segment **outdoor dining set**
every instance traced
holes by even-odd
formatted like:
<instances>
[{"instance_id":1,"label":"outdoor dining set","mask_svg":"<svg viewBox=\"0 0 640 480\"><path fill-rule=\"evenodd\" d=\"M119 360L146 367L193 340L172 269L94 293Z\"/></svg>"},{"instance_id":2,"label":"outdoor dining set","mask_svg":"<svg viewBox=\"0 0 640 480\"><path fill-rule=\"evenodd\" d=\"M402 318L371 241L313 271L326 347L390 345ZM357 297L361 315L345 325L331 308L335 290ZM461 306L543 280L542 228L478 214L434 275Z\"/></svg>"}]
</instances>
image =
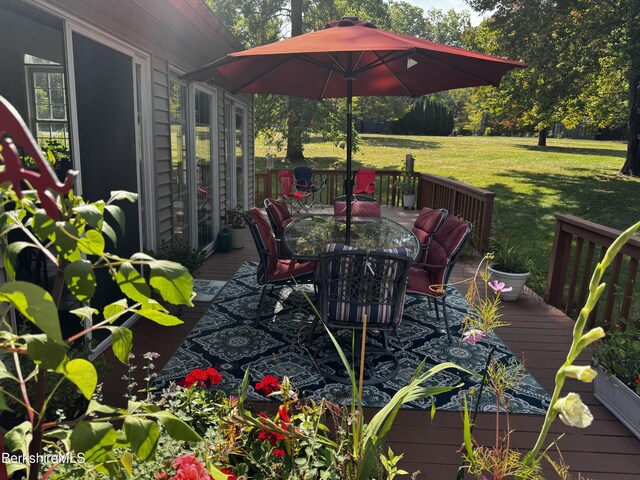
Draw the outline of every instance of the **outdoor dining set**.
<instances>
[{"instance_id":1,"label":"outdoor dining set","mask_svg":"<svg viewBox=\"0 0 640 480\"><path fill-rule=\"evenodd\" d=\"M367 349L367 355L385 356L395 363L395 368L381 377L369 372L369 383L382 383L398 369L398 361L388 347L387 334L394 333L402 320L406 292L425 296L435 305L436 321L440 322L439 303L441 307L448 340L452 342L446 309L447 282L453 267L472 231L472 224L449 214L445 209L422 208L411 230L382 216L380 205L373 197L353 195L349 203L352 211L350 240L345 242L346 222L346 196L334 201L333 214L310 213L307 208L303 214L296 214L299 204L284 195L278 199L266 198L263 209L255 207L244 214L261 260L257 268L257 281L262 287L255 320L256 325L262 320L268 290L278 286L297 284L313 284L317 311L307 337L307 345L312 349L315 336L322 333L318 326L321 322L334 332L351 330L366 337L376 334L376 341ZM327 374L334 381L347 381L343 377Z\"/></svg>"}]
</instances>

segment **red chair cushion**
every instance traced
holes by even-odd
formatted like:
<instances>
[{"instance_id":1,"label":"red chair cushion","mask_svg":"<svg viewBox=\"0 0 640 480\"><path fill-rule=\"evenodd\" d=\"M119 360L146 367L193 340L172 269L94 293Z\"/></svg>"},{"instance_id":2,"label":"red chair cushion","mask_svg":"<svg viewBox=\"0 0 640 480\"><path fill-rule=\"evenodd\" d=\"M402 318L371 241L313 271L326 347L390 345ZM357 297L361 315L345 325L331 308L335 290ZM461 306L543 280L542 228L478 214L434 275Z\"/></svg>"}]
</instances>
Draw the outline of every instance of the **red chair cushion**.
<instances>
[{"instance_id":1,"label":"red chair cushion","mask_svg":"<svg viewBox=\"0 0 640 480\"><path fill-rule=\"evenodd\" d=\"M358 202L351 202L351 212L352 216L369 217L381 217L381 208L379 202L358 201ZM334 216L346 216L346 201L336 201L334 204Z\"/></svg>"},{"instance_id":2,"label":"red chair cushion","mask_svg":"<svg viewBox=\"0 0 640 480\"><path fill-rule=\"evenodd\" d=\"M429 234L433 234L442 221L444 214L441 210L437 209L433 209L426 207L421 210L421 211L414 223L414 227L418 228Z\"/></svg>"},{"instance_id":3,"label":"red chair cushion","mask_svg":"<svg viewBox=\"0 0 640 480\"><path fill-rule=\"evenodd\" d=\"M409 272L407 290L411 292L415 292L430 296L431 297L441 297L444 293L444 287L441 283L433 282L429 270L418 267L412 267Z\"/></svg>"},{"instance_id":4,"label":"red chair cushion","mask_svg":"<svg viewBox=\"0 0 640 480\"><path fill-rule=\"evenodd\" d=\"M254 238L255 241L261 243L258 248L262 247L268 254L268 263L266 266L266 276L269 277L269 272L275 270L278 261L277 244L276 240L266 216L265 212L257 208L253 208L246 214L255 222L257 229L259 238Z\"/></svg>"},{"instance_id":5,"label":"red chair cushion","mask_svg":"<svg viewBox=\"0 0 640 480\"><path fill-rule=\"evenodd\" d=\"M317 262L309 262L301 263L295 260L289 260L279 259L276 263L273 269L267 272L267 282L274 282L313 273L315 269Z\"/></svg>"},{"instance_id":6,"label":"red chair cushion","mask_svg":"<svg viewBox=\"0 0 640 480\"><path fill-rule=\"evenodd\" d=\"M267 204L267 208L268 208L272 216L279 228L281 233L283 232L285 227L292 221L292 217L290 213L286 202L281 198L269 201Z\"/></svg>"}]
</instances>

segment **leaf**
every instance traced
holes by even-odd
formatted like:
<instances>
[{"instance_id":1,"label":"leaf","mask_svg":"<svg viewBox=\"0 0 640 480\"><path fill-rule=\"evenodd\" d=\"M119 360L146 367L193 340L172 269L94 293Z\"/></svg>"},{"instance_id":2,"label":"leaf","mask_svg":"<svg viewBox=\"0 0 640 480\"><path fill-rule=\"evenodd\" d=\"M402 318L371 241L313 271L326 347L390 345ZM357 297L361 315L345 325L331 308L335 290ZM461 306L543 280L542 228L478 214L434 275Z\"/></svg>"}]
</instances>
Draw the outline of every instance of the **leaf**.
<instances>
[{"instance_id":1,"label":"leaf","mask_svg":"<svg viewBox=\"0 0 640 480\"><path fill-rule=\"evenodd\" d=\"M91 226L99 230L103 221L103 212L98 208L96 204L88 204L86 205L82 205L78 207L73 208L73 211L79 215L83 219Z\"/></svg>"},{"instance_id":2,"label":"leaf","mask_svg":"<svg viewBox=\"0 0 640 480\"><path fill-rule=\"evenodd\" d=\"M30 359L35 363L48 370L57 370L60 365L66 360L67 349L67 345L54 342L47 336L43 334L38 334L34 335L27 335L23 336L27 344L27 353Z\"/></svg>"},{"instance_id":3,"label":"leaf","mask_svg":"<svg viewBox=\"0 0 640 480\"><path fill-rule=\"evenodd\" d=\"M9 411L11 410L8 405L4 394L1 390L0 392L0 412L3 411Z\"/></svg>"},{"instance_id":4,"label":"leaf","mask_svg":"<svg viewBox=\"0 0 640 480\"><path fill-rule=\"evenodd\" d=\"M109 330L113 336L112 343L113 354L123 363L127 364L132 348L132 343L133 335L130 329L122 327L110 326L104 327Z\"/></svg>"},{"instance_id":5,"label":"leaf","mask_svg":"<svg viewBox=\"0 0 640 480\"><path fill-rule=\"evenodd\" d=\"M112 322L114 321L126 311L128 307L127 299L121 299L108 305L104 307L103 314L104 318L108 319Z\"/></svg>"},{"instance_id":6,"label":"leaf","mask_svg":"<svg viewBox=\"0 0 640 480\"><path fill-rule=\"evenodd\" d=\"M42 241L46 241L49 237L55 230L55 220L48 216L44 209L37 209L33 217L33 221L32 226L34 232L38 238Z\"/></svg>"},{"instance_id":7,"label":"leaf","mask_svg":"<svg viewBox=\"0 0 640 480\"><path fill-rule=\"evenodd\" d=\"M124 429L133 451L140 459L144 461L152 457L155 453L158 440L160 436L160 430L158 426L155 422L143 418L128 416L124 422Z\"/></svg>"},{"instance_id":8,"label":"leaf","mask_svg":"<svg viewBox=\"0 0 640 480\"><path fill-rule=\"evenodd\" d=\"M64 254L68 254L76 250L78 241L79 233L76 227L72 223L59 221L55 223L55 246L58 251Z\"/></svg>"},{"instance_id":9,"label":"leaf","mask_svg":"<svg viewBox=\"0 0 640 480\"><path fill-rule=\"evenodd\" d=\"M103 222L101 229L102 233L108 237L114 245L117 245L117 235L115 231L113 229L107 222Z\"/></svg>"},{"instance_id":10,"label":"leaf","mask_svg":"<svg viewBox=\"0 0 640 480\"><path fill-rule=\"evenodd\" d=\"M133 477L133 457L130 452L126 452L121 456L120 461L123 466L129 477Z\"/></svg>"},{"instance_id":11,"label":"leaf","mask_svg":"<svg viewBox=\"0 0 640 480\"><path fill-rule=\"evenodd\" d=\"M91 462L98 463L109 458L112 450L117 438L116 433L112 425L106 422L81 422L74 427L70 438L72 449L79 453L85 453L85 459Z\"/></svg>"},{"instance_id":12,"label":"leaf","mask_svg":"<svg viewBox=\"0 0 640 480\"><path fill-rule=\"evenodd\" d=\"M7 245L4 250L3 260L6 272L10 280L15 280L15 266L17 262L18 255L21 253L24 248L39 248L34 244L29 242L23 241L16 241Z\"/></svg>"},{"instance_id":13,"label":"leaf","mask_svg":"<svg viewBox=\"0 0 640 480\"><path fill-rule=\"evenodd\" d=\"M193 280L187 269L181 265L177 263L165 260L155 260L150 263L151 274L150 279L151 286L158 291L164 300L172 304L192 306L191 300L193 289Z\"/></svg>"},{"instance_id":14,"label":"leaf","mask_svg":"<svg viewBox=\"0 0 640 480\"><path fill-rule=\"evenodd\" d=\"M89 415L91 413L102 413L108 415L120 415L126 413L126 411L122 409L117 408L106 405L104 405L93 399L91 399L87 408L85 415Z\"/></svg>"},{"instance_id":15,"label":"leaf","mask_svg":"<svg viewBox=\"0 0 640 480\"><path fill-rule=\"evenodd\" d=\"M29 421L24 421L5 434L4 439L4 451L11 452L19 451L26 455L29 449L32 438L32 427Z\"/></svg>"},{"instance_id":16,"label":"leaf","mask_svg":"<svg viewBox=\"0 0 640 480\"><path fill-rule=\"evenodd\" d=\"M152 414L165 428L167 432L173 439L189 442L199 442L203 441L202 437L183 421L171 413L163 410L162 410Z\"/></svg>"},{"instance_id":17,"label":"leaf","mask_svg":"<svg viewBox=\"0 0 640 480\"><path fill-rule=\"evenodd\" d=\"M80 239L78 243L78 249L85 253L89 254L98 255L103 255L105 248L105 242L104 238L100 232L96 230L89 230L85 232L85 236Z\"/></svg>"},{"instance_id":18,"label":"leaf","mask_svg":"<svg viewBox=\"0 0 640 480\"><path fill-rule=\"evenodd\" d=\"M159 310L152 309L146 308L142 308L144 309L137 310L136 313L143 317L153 321L161 325L166 326L173 326L185 323L177 317L171 315Z\"/></svg>"},{"instance_id":19,"label":"leaf","mask_svg":"<svg viewBox=\"0 0 640 480\"><path fill-rule=\"evenodd\" d=\"M93 316L98 314L98 310L94 308L88 306L84 306L70 311L69 313L71 313L77 316L81 319L90 323L93 324Z\"/></svg>"},{"instance_id":20,"label":"leaf","mask_svg":"<svg viewBox=\"0 0 640 480\"><path fill-rule=\"evenodd\" d=\"M117 223L123 235L124 235L126 222L125 216L123 210L119 206L115 205L107 205L105 208L114 219Z\"/></svg>"},{"instance_id":21,"label":"leaf","mask_svg":"<svg viewBox=\"0 0 640 480\"><path fill-rule=\"evenodd\" d=\"M37 326L55 342L60 344L64 344L61 333L57 309L50 294L45 290L38 286L27 282L19 281L13 281L0 286L0 299L12 303L22 315Z\"/></svg>"},{"instance_id":22,"label":"leaf","mask_svg":"<svg viewBox=\"0 0 640 480\"><path fill-rule=\"evenodd\" d=\"M123 262L116 274L116 281L122 293L131 299L136 302L145 303L150 296L151 292L149 286L145 280L130 262Z\"/></svg>"},{"instance_id":23,"label":"leaf","mask_svg":"<svg viewBox=\"0 0 640 480\"><path fill-rule=\"evenodd\" d=\"M436 414L436 405L435 398L432 397L431 401L432 401L430 413L430 418L433 422L433 420Z\"/></svg>"},{"instance_id":24,"label":"leaf","mask_svg":"<svg viewBox=\"0 0 640 480\"><path fill-rule=\"evenodd\" d=\"M131 202L136 202L138 198L138 194L122 190L110 191L110 198L106 204L110 204L115 201L122 200L127 200Z\"/></svg>"},{"instance_id":25,"label":"leaf","mask_svg":"<svg viewBox=\"0 0 640 480\"><path fill-rule=\"evenodd\" d=\"M78 300L82 302L90 300L94 295L96 288L96 281L91 262L84 260L78 260L67 265L64 271L64 279L68 289Z\"/></svg>"},{"instance_id":26,"label":"leaf","mask_svg":"<svg viewBox=\"0 0 640 480\"><path fill-rule=\"evenodd\" d=\"M98 376L95 368L88 360L78 358L69 361L62 369L63 375L77 386L86 398L90 399L95 391L98 381Z\"/></svg>"}]
</instances>

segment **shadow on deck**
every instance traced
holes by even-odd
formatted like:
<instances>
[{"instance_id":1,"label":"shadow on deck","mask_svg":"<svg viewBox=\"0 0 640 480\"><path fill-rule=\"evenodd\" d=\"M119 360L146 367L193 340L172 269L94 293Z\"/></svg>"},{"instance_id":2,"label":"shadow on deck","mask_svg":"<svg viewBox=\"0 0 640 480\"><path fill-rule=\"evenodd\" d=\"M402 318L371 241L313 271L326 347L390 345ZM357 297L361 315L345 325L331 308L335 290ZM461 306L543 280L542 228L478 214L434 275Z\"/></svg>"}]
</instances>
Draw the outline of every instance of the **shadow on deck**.
<instances>
[{"instance_id":1,"label":"shadow on deck","mask_svg":"<svg viewBox=\"0 0 640 480\"><path fill-rule=\"evenodd\" d=\"M630 480L639 478L640 441L631 435L625 427L594 398L592 385L569 379L565 385L565 392L577 392L590 408L595 420L588 429L569 428L557 420L548 438L552 440L563 434L559 447L565 462L574 474L581 473L588 478L601 480ZM529 292L516 302L504 303L502 308L503 320L510 324L497 332L516 356L524 359L527 368L549 393L553 389L555 372L565 359L571 340L573 321L558 310L548 306L535 294ZM405 454L401 467L410 472L420 471L419 479L454 479L461 460L461 454L457 452L462 442L462 418L459 412L438 412L432 422L426 411L400 410L390 437L390 442L394 452ZM155 362L158 372L208 308L208 304L198 304L181 315L185 323L168 331L150 322L138 322L134 327L134 351L138 356L148 351L157 351L162 356ZM259 260L250 235L247 229L244 248L211 256L200 270L198 278L214 280L229 280L244 261ZM515 432L511 438L511 447L525 449L533 446L543 420L542 416L526 415L510 415L510 426ZM474 434L478 441L490 446L495 440L495 416L491 414L478 414ZM105 382L104 391L108 401L117 402L125 388L120 378L125 370L117 366ZM383 215L407 226L411 226L418 212L383 206ZM450 280L456 283L473 276L476 264L459 261ZM579 363L588 364L590 356L584 353ZM547 478L558 478L550 469L545 468ZM558 453L552 450L552 456L557 459Z\"/></svg>"}]
</instances>

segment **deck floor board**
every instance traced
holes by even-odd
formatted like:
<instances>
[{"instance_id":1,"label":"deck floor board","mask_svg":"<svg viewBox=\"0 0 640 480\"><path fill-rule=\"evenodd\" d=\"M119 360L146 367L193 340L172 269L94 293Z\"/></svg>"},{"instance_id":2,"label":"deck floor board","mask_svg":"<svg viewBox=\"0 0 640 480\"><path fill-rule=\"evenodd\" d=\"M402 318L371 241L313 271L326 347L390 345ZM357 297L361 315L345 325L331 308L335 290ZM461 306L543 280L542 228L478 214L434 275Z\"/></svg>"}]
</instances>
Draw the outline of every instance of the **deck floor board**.
<instances>
[{"instance_id":1,"label":"deck floor board","mask_svg":"<svg viewBox=\"0 0 640 480\"><path fill-rule=\"evenodd\" d=\"M591 409L595 419L588 429L569 428L557 421L549 438L565 433L559 444L564 460L574 474L581 473L583 477L598 480L623 480L640 479L640 441L631 435L625 427L594 398L592 385L569 381L565 390L578 392ZM573 322L560 311L548 306L533 293L529 292L516 302L504 303L501 312L509 325L499 330L498 334L517 356L524 355L526 367L548 391L553 387L555 371L563 362L570 344ZM420 470L419 479L454 479L462 455L456 451L462 441L461 415L456 412L438 412L434 420L430 420L427 411L400 410L390 437L390 444L395 453L404 453L403 468L411 472ZM206 310L207 304L198 304L193 308L185 310L181 316L185 323L167 330L150 322L138 322L134 327L134 350L137 355L154 350L162 355L155 364L161 368ZM245 247L231 252L213 254L199 270L198 278L217 280L229 280L244 261L259 259L248 230L246 230ZM532 447L543 420L542 416L522 415L510 415L510 427L515 430L511 444L517 448ZM104 391L108 401L121 402L121 392L125 390L121 377L124 372L123 367L116 366L104 383ZM494 436L494 414L479 414L476 420L475 432L479 440L490 445ZM383 215L407 226L412 224L417 213L391 207L383 207ZM459 261L450 280L455 284L473 276L476 264ZM583 354L581 360L586 363L590 358L589 354ZM548 468L547 478L557 478Z\"/></svg>"}]
</instances>

